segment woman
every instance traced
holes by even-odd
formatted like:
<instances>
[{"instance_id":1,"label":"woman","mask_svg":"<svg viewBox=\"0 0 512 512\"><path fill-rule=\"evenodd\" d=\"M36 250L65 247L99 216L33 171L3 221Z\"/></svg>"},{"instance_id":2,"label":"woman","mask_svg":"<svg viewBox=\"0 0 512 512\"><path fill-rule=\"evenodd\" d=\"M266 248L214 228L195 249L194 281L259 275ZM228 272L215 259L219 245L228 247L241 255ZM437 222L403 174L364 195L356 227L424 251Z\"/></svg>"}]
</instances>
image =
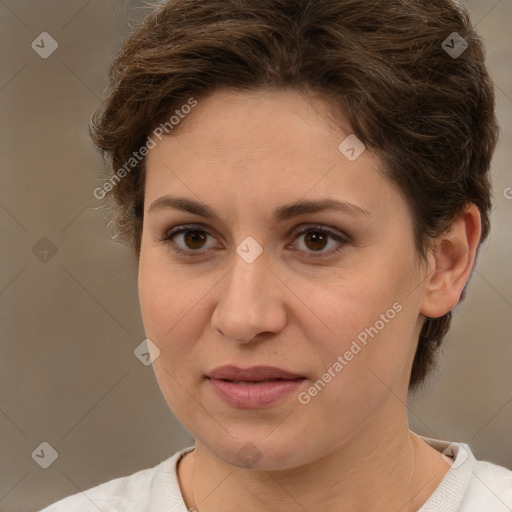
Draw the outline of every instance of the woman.
<instances>
[{"instance_id":1,"label":"woman","mask_svg":"<svg viewBox=\"0 0 512 512\"><path fill-rule=\"evenodd\" d=\"M111 94L90 124L94 142L112 162L112 172L94 196L113 198L118 207L119 237L132 244L138 261L140 304L150 355L160 388L172 412L197 441L155 467L101 485L52 505L44 511L281 511L488 512L512 510L512 470L477 460L467 445L421 437L408 430L406 396L424 380L450 324L452 310L462 298L480 247L489 233L490 195L489 166L498 135L492 83L485 68L481 41L472 28L466 11L447 0L357 0L173 0L159 7L126 42L111 68Z\"/></svg>"}]
</instances>

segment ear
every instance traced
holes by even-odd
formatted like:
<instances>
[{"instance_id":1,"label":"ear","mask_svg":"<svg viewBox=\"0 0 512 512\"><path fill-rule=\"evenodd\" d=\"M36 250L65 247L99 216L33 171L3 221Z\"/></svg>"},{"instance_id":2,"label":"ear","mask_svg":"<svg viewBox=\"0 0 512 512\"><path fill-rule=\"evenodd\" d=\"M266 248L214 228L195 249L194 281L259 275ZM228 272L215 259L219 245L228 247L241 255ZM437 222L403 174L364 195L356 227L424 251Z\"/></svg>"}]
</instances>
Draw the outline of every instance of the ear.
<instances>
[{"instance_id":1,"label":"ear","mask_svg":"<svg viewBox=\"0 0 512 512\"><path fill-rule=\"evenodd\" d=\"M427 270L427 278L424 285L424 293L421 303L420 313L426 317L433 318L438 318L452 310L459 301L465 285L470 277L474 264L481 234L481 219L479 211L475 204L470 204L453 222L448 232L444 233L437 238L429 255L429 266Z\"/></svg>"}]
</instances>

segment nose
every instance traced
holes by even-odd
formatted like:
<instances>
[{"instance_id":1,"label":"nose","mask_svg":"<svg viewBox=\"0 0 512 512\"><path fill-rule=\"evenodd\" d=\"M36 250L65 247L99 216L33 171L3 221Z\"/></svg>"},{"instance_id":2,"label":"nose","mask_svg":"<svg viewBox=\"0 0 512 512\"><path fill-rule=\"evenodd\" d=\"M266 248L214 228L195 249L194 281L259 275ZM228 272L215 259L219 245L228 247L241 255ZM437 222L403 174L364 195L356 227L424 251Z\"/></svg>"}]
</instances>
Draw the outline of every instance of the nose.
<instances>
[{"instance_id":1,"label":"nose","mask_svg":"<svg viewBox=\"0 0 512 512\"><path fill-rule=\"evenodd\" d=\"M232 269L219 284L220 290L220 298L214 310L211 321L212 327L226 338L239 343L248 343L261 339L264 334L268 335L279 333L286 324L287 318L283 302L285 291L285 287L268 265L266 259L263 254L251 263L247 263L237 253L234 258L235 262Z\"/></svg>"}]
</instances>

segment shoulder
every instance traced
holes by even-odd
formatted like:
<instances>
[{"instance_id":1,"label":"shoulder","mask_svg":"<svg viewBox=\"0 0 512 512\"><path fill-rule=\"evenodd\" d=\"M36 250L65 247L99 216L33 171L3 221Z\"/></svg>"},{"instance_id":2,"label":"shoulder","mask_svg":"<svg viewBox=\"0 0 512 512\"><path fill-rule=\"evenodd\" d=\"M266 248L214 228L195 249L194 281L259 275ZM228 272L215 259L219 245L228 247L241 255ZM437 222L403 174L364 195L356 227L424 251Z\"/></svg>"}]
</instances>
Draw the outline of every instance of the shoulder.
<instances>
[{"instance_id":1,"label":"shoulder","mask_svg":"<svg viewBox=\"0 0 512 512\"><path fill-rule=\"evenodd\" d=\"M512 471L506 468L490 462L476 460L474 464L471 477L463 503L469 511L494 510L498 511L509 512L512 508Z\"/></svg>"},{"instance_id":2,"label":"shoulder","mask_svg":"<svg viewBox=\"0 0 512 512\"><path fill-rule=\"evenodd\" d=\"M490 462L477 460L468 444L441 440L419 436L423 440L445 456L450 462L450 469L441 483L419 511L424 512L512 512L512 471L506 468Z\"/></svg>"},{"instance_id":3,"label":"shoulder","mask_svg":"<svg viewBox=\"0 0 512 512\"><path fill-rule=\"evenodd\" d=\"M162 505L168 507L169 512L181 509L182 498L177 479L176 470L177 463L182 456L194 447L189 447L176 453L156 466L139 471L130 475L114 479L65 498L45 508L39 512L99 512L117 512L122 511L127 512L144 510L149 512L159 510Z\"/></svg>"}]
</instances>

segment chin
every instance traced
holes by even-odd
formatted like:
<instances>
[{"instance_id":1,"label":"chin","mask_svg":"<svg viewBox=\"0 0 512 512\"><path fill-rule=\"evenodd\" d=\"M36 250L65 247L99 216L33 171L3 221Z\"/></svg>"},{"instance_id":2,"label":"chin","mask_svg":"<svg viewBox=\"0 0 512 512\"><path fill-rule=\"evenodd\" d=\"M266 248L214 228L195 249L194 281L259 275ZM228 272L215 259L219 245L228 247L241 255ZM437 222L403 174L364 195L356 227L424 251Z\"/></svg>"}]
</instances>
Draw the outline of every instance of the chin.
<instances>
[{"instance_id":1,"label":"chin","mask_svg":"<svg viewBox=\"0 0 512 512\"><path fill-rule=\"evenodd\" d=\"M314 446L306 446L303 440L286 436L286 443L280 438L273 438L268 434L269 430L259 436L247 434L231 437L227 434L223 439L209 439L205 441L199 441L217 458L232 466L242 469L251 469L263 471L278 471L291 469L305 464L309 461L308 453L317 453Z\"/></svg>"}]
</instances>

